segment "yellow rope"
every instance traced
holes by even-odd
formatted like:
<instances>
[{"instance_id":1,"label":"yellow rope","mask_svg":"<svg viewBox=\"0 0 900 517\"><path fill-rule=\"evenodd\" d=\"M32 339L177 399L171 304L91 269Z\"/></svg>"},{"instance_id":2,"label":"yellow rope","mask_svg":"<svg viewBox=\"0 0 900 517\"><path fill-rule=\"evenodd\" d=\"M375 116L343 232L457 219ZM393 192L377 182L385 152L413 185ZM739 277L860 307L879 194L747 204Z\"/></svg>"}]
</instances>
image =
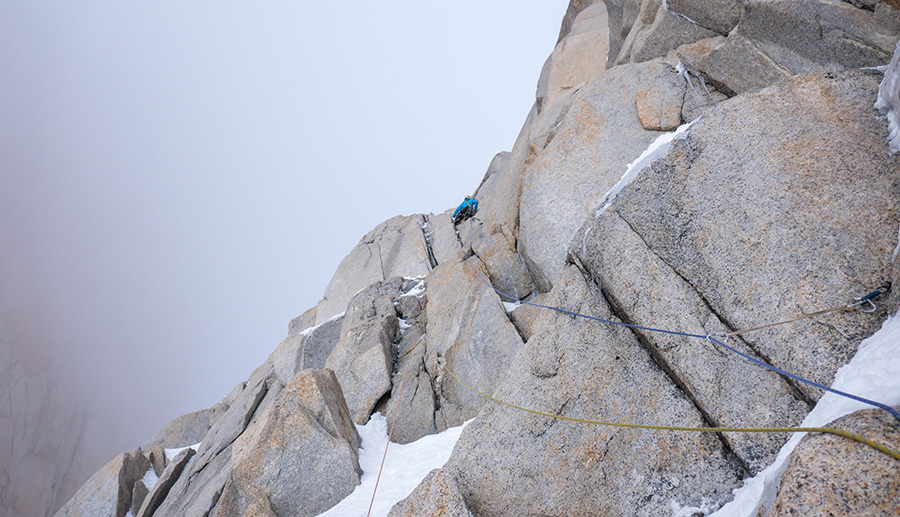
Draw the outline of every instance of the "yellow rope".
<instances>
[{"instance_id":1,"label":"yellow rope","mask_svg":"<svg viewBox=\"0 0 900 517\"><path fill-rule=\"evenodd\" d=\"M815 432L841 436L866 445L894 458L900 460L900 453L861 436L837 429L824 427L743 428L735 427L692 427L670 426L609 422L578 418L548 413L520 406L498 399L479 390L464 381L452 371L442 361L442 367L459 382L469 389L487 399L499 404L522 411L541 416L581 423L623 428L699 432L736 432L759 433L782 433Z\"/></svg>"}]
</instances>

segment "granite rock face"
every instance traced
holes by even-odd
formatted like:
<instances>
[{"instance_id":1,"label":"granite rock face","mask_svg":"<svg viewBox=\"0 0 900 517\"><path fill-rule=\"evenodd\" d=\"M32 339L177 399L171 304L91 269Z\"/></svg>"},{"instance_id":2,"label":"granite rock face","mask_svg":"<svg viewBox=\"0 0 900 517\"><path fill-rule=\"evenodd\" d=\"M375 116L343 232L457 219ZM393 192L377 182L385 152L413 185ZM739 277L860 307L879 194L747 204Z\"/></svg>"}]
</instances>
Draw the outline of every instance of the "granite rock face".
<instances>
[{"instance_id":1,"label":"granite rock face","mask_svg":"<svg viewBox=\"0 0 900 517\"><path fill-rule=\"evenodd\" d=\"M900 35L900 9L885 2L853 2L841 0L801 0L794 2L779 0L728 0L713 2L694 0L607 0L610 25L610 63L621 64L658 58L681 46L719 35L724 36L719 45L696 65L694 70L719 89L729 94L755 91L796 74L833 72L846 69L883 65L889 60L895 43Z\"/></svg>"},{"instance_id":2,"label":"granite rock face","mask_svg":"<svg viewBox=\"0 0 900 517\"><path fill-rule=\"evenodd\" d=\"M563 92L580 86L602 75L605 71L608 52L608 33L609 27L605 3L600 2L589 6L581 11L574 20L567 35L562 39L551 54L544 66L539 80L536 101L538 108L552 104Z\"/></svg>"},{"instance_id":3,"label":"granite rock face","mask_svg":"<svg viewBox=\"0 0 900 517\"><path fill-rule=\"evenodd\" d=\"M454 370L470 372L472 381L490 392L506 374L506 366L522 345L522 340L506 313L499 296L478 277L488 278L487 271L476 255L465 261L461 256L457 261L445 263L434 270L426 279L427 296L425 357L422 367L430 375L436 401L434 420L438 432L457 425L475 416L485 401L481 397L455 382L444 372L442 364Z\"/></svg>"},{"instance_id":4,"label":"granite rock face","mask_svg":"<svg viewBox=\"0 0 900 517\"><path fill-rule=\"evenodd\" d=\"M716 436L698 433L684 435L615 428L556 420L492 404L484 407L477 419L466 427L445 469L454 475L469 509L476 515L501 515L513 508L520 514L611 515L659 515L670 510L670 503L700 505L702 497L724 501L743 472L741 465ZM649 423L678 422L684 425L703 426L703 417L691 401L669 380L630 331L583 320L574 321L570 316L547 311L539 323L540 329L507 367L508 374L493 395L514 404L568 417ZM576 267L567 267L552 292L548 303L586 314L612 317L601 293ZM480 386L471 375L465 381Z\"/></svg>"},{"instance_id":5,"label":"granite rock face","mask_svg":"<svg viewBox=\"0 0 900 517\"><path fill-rule=\"evenodd\" d=\"M392 345L398 339L400 330L398 316L394 301L399 295L402 278L393 278L386 282L378 282L360 292L352 299L341 327L341 339L325 362L326 367L336 371L354 422L361 424L366 422L380 398L390 391L393 368Z\"/></svg>"},{"instance_id":6,"label":"granite rock face","mask_svg":"<svg viewBox=\"0 0 900 517\"><path fill-rule=\"evenodd\" d=\"M179 448L199 443L210 429L210 418L216 412L212 409L205 409L180 416L165 426L152 437L141 445L142 450L150 451L155 446L166 448Z\"/></svg>"},{"instance_id":7,"label":"granite rock face","mask_svg":"<svg viewBox=\"0 0 900 517\"><path fill-rule=\"evenodd\" d=\"M135 486L144 475L150 467L148 459L138 449L127 453L120 454L97 472L84 484L70 501L55 514L61 517L81 517L104 516L124 517L127 513L132 511Z\"/></svg>"},{"instance_id":8,"label":"granite rock face","mask_svg":"<svg viewBox=\"0 0 900 517\"><path fill-rule=\"evenodd\" d=\"M801 75L779 85L723 103L692 128L687 138L674 144L668 155L640 173L632 183L620 192L612 207L652 250L696 290L730 329L742 329L845 303L878 287L890 265L899 215L896 200L900 193L900 158L886 153L884 124L871 114L880 74L864 71L850 71L835 75ZM744 335L747 345L777 366L829 386L838 367L850 360L860 341L878 329L884 313L874 319L849 311L828 316L827 321L810 320ZM811 400L819 398L820 392L805 385L796 386Z\"/></svg>"},{"instance_id":9,"label":"granite rock face","mask_svg":"<svg viewBox=\"0 0 900 517\"><path fill-rule=\"evenodd\" d=\"M187 464L197 451L190 447L177 454L166 467L158 476L157 482L144 498L141 505L137 505L138 510L132 513L137 517L149 517L153 515L165 499L174 484L178 479Z\"/></svg>"},{"instance_id":10,"label":"granite rock face","mask_svg":"<svg viewBox=\"0 0 900 517\"><path fill-rule=\"evenodd\" d=\"M569 240L601 196L617 182L625 171L625 165L634 160L660 133L644 129L641 122L636 96L644 90L670 92L676 118L680 121L680 103L686 83L673 68L661 62L624 65L607 71L603 76L558 101L548 109L530 133L529 158L524 173L519 210L519 249L541 292L548 292L562 269Z\"/></svg>"},{"instance_id":11,"label":"granite rock face","mask_svg":"<svg viewBox=\"0 0 900 517\"><path fill-rule=\"evenodd\" d=\"M422 215L407 216L398 216L382 223L362 238L359 244L342 260L317 307L315 323L319 324L344 311L353 296L360 290L375 282L398 276L415 276L428 274L430 267L427 246L423 229L425 221Z\"/></svg>"},{"instance_id":12,"label":"granite rock face","mask_svg":"<svg viewBox=\"0 0 900 517\"><path fill-rule=\"evenodd\" d=\"M851 0L571 0L555 49L540 74L535 100L510 151L495 154L474 194L481 204L477 217L454 226L447 211L391 218L371 231L342 261L318 305L290 322L287 337L264 363L213 407L178 418L137 451L120 457L96 474L60 515L132 509L134 515L313 515L333 506L359 483L357 426L379 411L396 424L393 441L408 443L470 420L447 463L392 509L392 515L707 515L732 499L735 488L770 465L788 436L781 434L675 432L602 426L598 421L687 427L798 426L822 392L749 362L703 337L793 318L803 313L842 305L888 281L900 282L897 236L900 219L900 156L889 147L889 123L897 123L896 65L885 72L858 68L884 64L900 49L900 14L895 1ZM806 437L791 458L772 511L777 515L892 513L900 478L895 460L836 436ZM727 343L739 352L826 385L900 302L896 288L871 314L849 309L729 337ZM832 424L899 449L895 421L879 412L861 412ZM566 421L489 402L462 381L489 396L549 414L595 422ZM169 463L160 458L162 448L198 444ZM152 466L161 480L145 494L139 478ZM572 316L571 311L633 326L629 328Z\"/></svg>"},{"instance_id":13,"label":"granite rock face","mask_svg":"<svg viewBox=\"0 0 900 517\"><path fill-rule=\"evenodd\" d=\"M389 517L416 517L424 515L438 515L444 517L469 517L471 514L456 484L455 478L448 472L441 470L435 470L428 474L419 486L405 499L393 507L389 513Z\"/></svg>"},{"instance_id":14,"label":"granite rock face","mask_svg":"<svg viewBox=\"0 0 900 517\"><path fill-rule=\"evenodd\" d=\"M681 16L698 25L726 36L737 24L744 10L744 0L720 0L713 4L703 0L667 0L667 8L676 15Z\"/></svg>"},{"instance_id":15,"label":"granite rock face","mask_svg":"<svg viewBox=\"0 0 900 517\"><path fill-rule=\"evenodd\" d=\"M270 508L273 515L316 515L329 508L351 493L359 482L360 471L357 454L360 438L352 422L336 376L329 370L303 370L297 374L285 388L277 401L266 408L257 424L238 438L233 444L231 472L216 510L216 516L249 515L251 507Z\"/></svg>"},{"instance_id":16,"label":"granite rock face","mask_svg":"<svg viewBox=\"0 0 900 517\"><path fill-rule=\"evenodd\" d=\"M594 220L586 223L579 232L583 238L572 246L571 253L579 265L591 274L602 287L603 294L618 316L629 323L649 327L699 332L705 335L729 330L689 283L670 268L614 210L608 210ZM648 349L655 362L668 372L675 383L703 412L705 417L715 426L730 426L746 420L760 426L783 427L798 425L810 408L794 387L778 375L730 355L706 340L639 330L634 333ZM727 433L722 438L750 472L755 473L770 464L787 435L771 434L758 435ZM750 347L739 341L730 341L729 344L750 355L759 357ZM755 387L752 391L745 388L748 384Z\"/></svg>"},{"instance_id":17,"label":"granite rock face","mask_svg":"<svg viewBox=\"0 0 900 517\"><path fill-rule=\"evenodd\" d=\"M616 63L623 64L630 62L642 62L665 56L668 52L682 45L715 36L717 33L694 22L686 17L668 9L666 2L661 0L646 0L641 4L641 9L633 27L624 41Z\"/></svg>"},{"instance_id":18,"label":"granite rock face","mask_svg":"<svg viewBox=\"0 0 900 517\"><path fill-rule=\"evenodd\" d=\"M900 507L900 477L898 471L897 460L861 444L828 434L813 434L805 436L793 453L788 468L784 473L772 516L814 515L896 515ZM847 415L828 425L834 428L859 435L895 450L900 450L900 436L896 419L882 411L866 410Z\"/></svg>"},{"instance_id":19,"label":"granite rock face","mask_svg":"<svg viewBox=\"0 0 900 517\"><path fill-rule=\"evenodd\" d=\"M65 505L55 514L60 517L116 516L116 512L120 489L118 481L118 476L124 465L126 454L120 454L91 476L88 480Z\"/></svg>"},{"instance_id":20,"label":"granite rock face","mask_svg":"<svg viewBox=\"0 0 900 517\"><path fill-rule=\"evenodd\" d=\"M839 0L805 0L787 3L774 0L746 0L743 15L733 32L729 33L724 43L700 62L699 69L715 84L728 91L737 93L757 90L793 75L812 72L831 72L852 68L870 67L886 64L900 35L900 11L883 3L876 3L870 10Z\"/></svg>"}]
</instances>

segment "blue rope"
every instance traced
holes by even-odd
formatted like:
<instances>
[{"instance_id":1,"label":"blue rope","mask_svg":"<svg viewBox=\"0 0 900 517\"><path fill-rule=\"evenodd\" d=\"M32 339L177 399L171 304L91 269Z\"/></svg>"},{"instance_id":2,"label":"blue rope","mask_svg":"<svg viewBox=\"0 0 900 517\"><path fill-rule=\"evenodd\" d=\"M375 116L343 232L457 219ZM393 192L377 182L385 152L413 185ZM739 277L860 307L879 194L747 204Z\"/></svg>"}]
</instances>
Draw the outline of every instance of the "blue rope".
<instances>
[{"instance_id":1,"label":"blue rope","mask_svg":"<svg viewBox=\"0 0 900 517\"><path fill-rule=\"evenodd\" d=\"M464 259L476 276L489 287L502 296L519 303L545 309L553 310L564 314L604 323L653 332L708 340L721 346L756 364L790 378L838 395L889 411L900 422L900 412L885 404L871 400L835 389L788 372L767 363L742 352L709 335L703 335L660 329L638 325L604 319L594 316L586 315L554 306L543 305L525 301L501 291L495 287L476 270L469 260L468 255L464 252Z\"/></svg>"}]
</instances>

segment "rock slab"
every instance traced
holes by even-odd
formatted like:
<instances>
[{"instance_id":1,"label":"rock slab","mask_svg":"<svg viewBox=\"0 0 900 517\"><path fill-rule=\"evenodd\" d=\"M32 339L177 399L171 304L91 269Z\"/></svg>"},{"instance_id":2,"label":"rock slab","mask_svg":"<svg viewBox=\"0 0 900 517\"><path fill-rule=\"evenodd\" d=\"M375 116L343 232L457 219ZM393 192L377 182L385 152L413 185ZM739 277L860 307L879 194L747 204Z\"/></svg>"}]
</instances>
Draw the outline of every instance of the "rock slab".
<instances>
[{"instance_id":1,"label":"rock slab","mask_svg":"<svg viewBox=\"0 0 900 517\"><path fill-rule=\"evenodd\" d=\"M468 517L472 515L468 509L453 475L441 469L436 469L429 473L416 489L406 498L398 503L390 510L389 517L416 517L427 515L446 517Z\"/></svg>"},{"instance_id":2,"label":"rock slab","mask_svg":"<svg viewBox=\"0 0 900 517\"><path fill-rule=\"evenodd\" d=\"M772 515L776 517L807 515L847 515L892 516L900 513L900 480L898 460L864 445L839 436L827 434L812 434L805 437L792 453L789 465L783 476ZM865 410L842 417L827 426L862 436L896 451L900 449L900 435L896 419L882 410Z\"/></svg>"},{"instance_id":3,"label":"rock slab","mask_svg":"<svg viewBox=\"0 0 900 517\"><path fill-rule=\"evenodd\" d=\"M257 423L235 441L232 451L232 464L230 476L216 510L216 516L246 515L251 507L268 508L274 515L313 516L335 505L354 490L362 473L358 463L359 436L352 421L334 371L326 370L304 370L298 373L284 389L278 399L265 410Z\"/></svg>"},{"instance_id":4,"label":"rock slab","mask_svg":"<svg viewBox=\"0 0 900 517\"><path fill-rule=\"evenodd\" d=\"M704 498L720 504L730 497L744 470L714 435L699 433L682 434L614 428L559 420L527 413L490 402L473 422L467 425L444 469L453 474L468 508L476 515L507 515L511 510L522 515L670 515L672 503L699 506ZM702 415L654 363L629 329L602 325L550 311L541 316L540 328L506 368L507 374L492 396L518 405L568 417L660 424L674 422L687 426L703 426ZM550 297L549 304L607 318L611 317L600 292L573 265L565 269ZM457 373L468 378L465 369Z\"/></svg>"}]
</instances>

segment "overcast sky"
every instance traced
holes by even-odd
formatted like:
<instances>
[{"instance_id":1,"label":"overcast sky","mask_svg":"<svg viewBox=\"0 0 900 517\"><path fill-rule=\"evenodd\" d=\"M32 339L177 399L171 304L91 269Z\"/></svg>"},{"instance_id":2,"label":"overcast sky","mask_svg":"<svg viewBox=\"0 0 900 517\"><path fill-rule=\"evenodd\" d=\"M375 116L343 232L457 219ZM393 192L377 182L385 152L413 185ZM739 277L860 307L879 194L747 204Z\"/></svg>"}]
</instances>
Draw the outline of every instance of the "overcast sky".
<instances>
[{"instance_id":1,"label":"overcast sky","mask_svg":"<svg viewBox=\"0 0 900 517\"><path fill-rule=\"evenodd\" d=\"M95 468L120 451L130 450L178 415L213 405L260 364L286 335L289 320L317 303L338 263L370 228L393 215L444 211L476 188L494 153L510 149L532 103L541 65L553 48L568 1L471 0L455 2L253 2L113 1L49 2L33 0L0 4L0 312L20 327L19 358L37 373L53 362L77 373L82 381L76 395L88 401L94 418L90 434L102 443Z\"/></svg>"}]
</instances>

